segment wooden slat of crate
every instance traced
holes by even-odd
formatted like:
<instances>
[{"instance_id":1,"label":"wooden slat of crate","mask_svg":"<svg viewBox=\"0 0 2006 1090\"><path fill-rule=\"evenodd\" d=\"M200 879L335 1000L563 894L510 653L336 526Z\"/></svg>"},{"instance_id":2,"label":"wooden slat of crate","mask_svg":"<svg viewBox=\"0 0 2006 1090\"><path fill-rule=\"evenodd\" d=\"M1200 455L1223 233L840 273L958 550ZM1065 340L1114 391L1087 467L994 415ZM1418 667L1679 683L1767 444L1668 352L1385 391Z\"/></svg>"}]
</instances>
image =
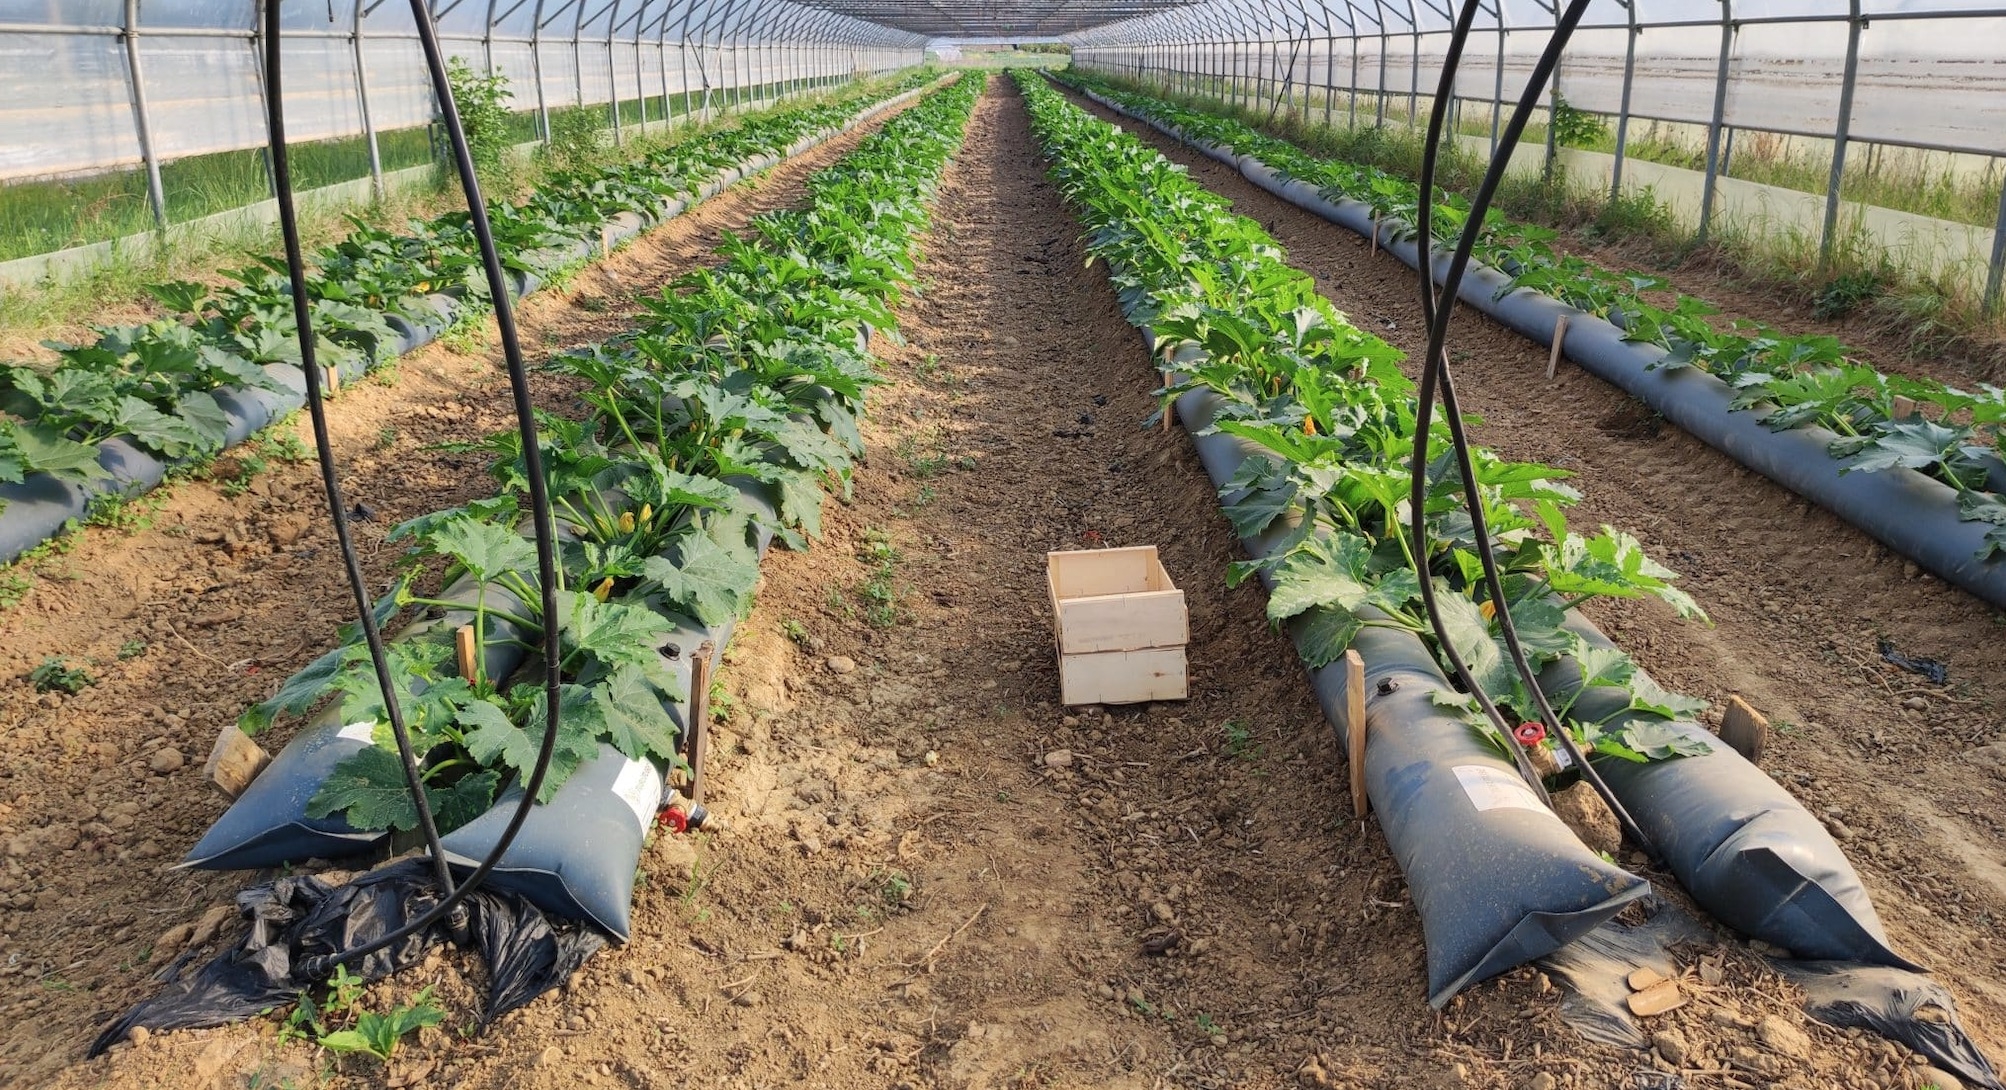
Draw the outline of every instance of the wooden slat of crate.
<instances>
[{"instance_id":1,"label":"wooden slat of crate","mask_svg":"<svg viewBox=\"0 0 2006 1090\"><path fill-rule=\"evenodd\" d=\"M1164 700L1184 700L1188 695L1185 648L1178 647L1060 655L1062 703L1066 705L1137 703Z\"/></svg>"},{"instance_id":2,"label":"wooden slat of crate","mask_svg":"<svg viewBox=\"0 0 2006 1090\"><path fill-rule=\"evenodd\" d=\"M1153 546L1095 550L1057 551L1048 554L1048 573L1055 598L1062 599L1090 596L1174 590Z\"/></svg>"},{"instance_id":3,"label":"wooden slat of crate","mask_svg":"<svg viewBox=\"0 0 2006 1090\"><path fill-rule=\"evenodd\" d=\"M1171 590L1060 599L1057 604L1058 641L1061 654L1073 654L1181 646L1188 643L1188 619L1183 592Z\"/></svg>"}]
</instances>

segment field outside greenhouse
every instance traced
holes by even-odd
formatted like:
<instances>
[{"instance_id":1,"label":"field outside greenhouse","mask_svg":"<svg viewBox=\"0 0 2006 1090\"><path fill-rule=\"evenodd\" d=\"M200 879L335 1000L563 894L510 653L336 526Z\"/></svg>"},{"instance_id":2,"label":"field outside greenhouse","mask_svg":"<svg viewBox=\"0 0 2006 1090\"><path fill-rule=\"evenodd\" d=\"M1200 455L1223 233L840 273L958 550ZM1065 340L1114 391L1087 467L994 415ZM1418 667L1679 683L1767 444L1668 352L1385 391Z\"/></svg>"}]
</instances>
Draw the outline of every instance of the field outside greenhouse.
<instances>
[{"instance_id":1,"label":"field outside greenhouse","mask_svg":"<svg viewBox=\"0 0 2006 1090\"><path fill-rule=\"evenodd\" d=\"M0 1087L1298 1087L1998 1089L2006 1041L2006 640L2006 427L1997 300L2002 10L1940 5L1390 9L1239 1L982 5L712 0L355 5L0 1L0 85L12 90L0 179Z\"/></svg>"}]
</instances>

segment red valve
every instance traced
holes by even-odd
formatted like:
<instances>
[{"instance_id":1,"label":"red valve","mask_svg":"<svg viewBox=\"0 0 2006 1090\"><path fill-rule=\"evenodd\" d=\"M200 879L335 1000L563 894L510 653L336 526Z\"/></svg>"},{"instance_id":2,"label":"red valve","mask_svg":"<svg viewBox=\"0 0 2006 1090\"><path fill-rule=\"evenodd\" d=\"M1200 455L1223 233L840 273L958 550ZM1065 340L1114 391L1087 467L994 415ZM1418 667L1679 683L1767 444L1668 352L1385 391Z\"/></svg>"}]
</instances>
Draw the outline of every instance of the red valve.
<instances>
[{"instance_id":1,"label":"red valve","mask_svg":"<svg viewBox=\"0 0 2006 1090\"><path fill-rule=\"evenodd\" d=\"M658 818L658 824L675 833L682 833L686 831L689 823L687 815L680 806L671 806L662 811Z\"/></svg>"},{"instance_id":2,"label":"red valve","mask_svg":"<svg viewBox=\"0 0 2006 1090\"><path fill-rule=\"evenodd\" d=\"M1530 721L1519 724L1514 730L1514 737L1523 746L1529 747L1537 745L1545 740L1547 734L1545 725L1538 721Z\"/></svg>"}]
</instances>

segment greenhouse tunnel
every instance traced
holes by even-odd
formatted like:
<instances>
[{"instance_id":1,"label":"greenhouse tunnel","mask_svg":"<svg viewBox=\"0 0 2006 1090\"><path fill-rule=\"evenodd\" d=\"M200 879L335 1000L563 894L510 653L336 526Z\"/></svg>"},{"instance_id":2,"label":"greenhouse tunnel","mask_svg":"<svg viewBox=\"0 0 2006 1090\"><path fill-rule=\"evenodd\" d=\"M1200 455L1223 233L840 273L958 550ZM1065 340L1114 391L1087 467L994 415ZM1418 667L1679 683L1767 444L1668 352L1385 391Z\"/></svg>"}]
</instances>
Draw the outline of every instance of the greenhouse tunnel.
<instances>
[{"instance_id":1,"label":"greenhouse tunnel","mask_svg":"<svg viewBox=\"0 0 2006 1090\"><path fill-rule=\"evenodd\" d=\"M2006 340L2006 9L2001 0L157 0L153 0L0 0L0 687L0 985L0 1069L0 1086L535 1086L661 1084L670 1049L752 1085L1146 1085L1583 1090L1765 1084L1781 1090L2006 1090L1991 1059L2006 1047L2006 694ZM1901 205L1858 181L1903 154L1957 193ZM1751 176L1750 159L1803 154L1810 183ZM1067 582L1118 553L1148 554L1092 593Z\"/></svg>"}]
</instances>

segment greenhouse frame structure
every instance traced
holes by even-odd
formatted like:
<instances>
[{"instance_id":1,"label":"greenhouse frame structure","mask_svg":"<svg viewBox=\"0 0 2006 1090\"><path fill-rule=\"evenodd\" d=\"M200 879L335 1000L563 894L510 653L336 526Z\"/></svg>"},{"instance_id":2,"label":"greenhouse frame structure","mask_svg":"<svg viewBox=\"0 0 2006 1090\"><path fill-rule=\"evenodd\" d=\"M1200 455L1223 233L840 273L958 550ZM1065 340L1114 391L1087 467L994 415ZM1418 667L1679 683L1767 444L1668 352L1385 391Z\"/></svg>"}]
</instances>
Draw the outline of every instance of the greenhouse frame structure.
<instances>
[{"instance_id":1,"label":"greenhouse frame structure","mask_svg":"<svg viewBox=\"0 0 2006 1090\"><path fill-rule=\"evenodd\" d=\"M0 90L10 134L0 155L0 182L143 166L155 223L169 220L161 164L193 155L261 148L265 142L258 0L0 0ZM605 106L616 143L629 116L643 127L671 119L672 101L704 113L861 75L908 67L922 60L924 37L789 0L432 0L445 52L508 80L519 102L532 108L537 137L548 139L554 109ZM283 4L287 131L294 141L362 138L375 193L383 194L386 170L379 135L429 125L436 114L411 8L405 0L289 0Z\"/></svg>"},{"instance_id":2,"label":"greenhouse frame structure","mask_svg":"<svg viewBox=\"0 0 2006 1090\"><path fill-rule=\"evenodd\" d=\"M1064 39L1080 67L1249 104L1382 124L1397 110L1413 123L1436 84L1456 12L1451 0L1034 0L1009 5L921 0L428 0L448 52L507 80L534 136L548 140L554 111L603 107L614 142L684 111L700 114L922 62L928 40ZM1569 105L1614 119L1610 194L1622 192L1637 121L1694 125L1704 130L1704 170L1697 197L1697 241L1714 229L1736 132L1753 130L1830 142L1831 156L1821 218L1805 217L1825 262L1841 234L1842 180L1857 142L1979 157L1991 186L2006 155L2006 7L1998 0L1593 0L1552 82ZM0 0L0 115L11 135L0 150L0 183L143 168L155 226L171 219L160 165L191 156L263 147L262 87L256 62L258 0ZM278 0L286 29L288 130L296 141L360 139L376 194L390 172L378 136L428 126L436 115L408 0ZM1488 110L1494 152L1502 103L1514 98L1558 18L1555 0L1479 0L1479 13L1455 83L1457 106ZM2002 186L1994 231L1962 227L1959 244L1985 269L1984 301L1996 312L2006 277L2006 186Z\"/></svg>"},{"instance_id":3,"label":"greenhouse frame structure","mask_svg":"<svg viewBox=\"0 0 2006 1090\"><path fill-rule=\"evenodd\" d=\"M1830 141L1831 161L1818 247L1827 260L1840 228L1841 186L1850 145L1859 142L1985 157L2006 157L2006 6L1984 0L1593 0L1556 73L1553 87L1572 106L1615 119L1611 194L1619 193L1633 124L1640 119L1705 126L1705 162L1697 239L1704 242L1719 206L1717 192L1738 128ZM1077 66L1265 108L1321 109L1326 123L1341 109L1356 124L1362 101L1375 123L1387 121L1389 104L1403 102L1409 121L1424 117L1457 14L1450 0L1205 0L1191 5L1086 30L1071 37ZM1490 110L1492 151L1502 104L1514 99L1558 19L1557 6L1547 0L1482 0L1455 84L1456 101ZM1986 306L1998 309L2006 266L2006 192L2001 193L1987 261Z\"/></svg>"}]
</instances>

